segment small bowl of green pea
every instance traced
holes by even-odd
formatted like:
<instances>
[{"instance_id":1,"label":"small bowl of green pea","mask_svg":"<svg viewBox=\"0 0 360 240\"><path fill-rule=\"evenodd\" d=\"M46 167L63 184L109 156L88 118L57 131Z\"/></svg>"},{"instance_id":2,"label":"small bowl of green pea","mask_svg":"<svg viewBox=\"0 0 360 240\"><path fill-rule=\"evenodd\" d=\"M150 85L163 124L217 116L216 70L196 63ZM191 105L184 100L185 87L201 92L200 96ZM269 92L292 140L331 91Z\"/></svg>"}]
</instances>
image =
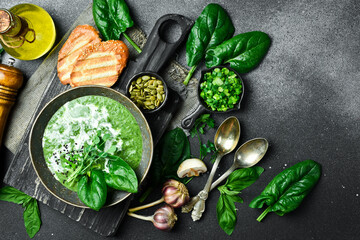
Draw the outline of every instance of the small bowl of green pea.
<instances>
[{"instance_id":1,"label":"small bowl of green pea","mask_svg":"<svg viewBox=\"0 0 360 240\"><path fill-rule=\"evenodd\" d=\"M223 113L241 109L240 108L240 104L242 100L244 92L244 85L241 76L232 68L224 66L218 66L202 71L197 90L198 94L197 96L200 103L194 112L193 112L182 120L181 124L183 128L188 129L192 128L197 118L205 112L218 113Z\"/></svg>"},{"instance_id":2,"label":"small bowl of green pea","mask_svg":"<svg viewBox=\"0 0 360 240\"><path fill-rule=\"evenodd\" d=\"M152 113L157 111L162 108L165 104L166 100L167 100L168 90L167 86L164 80L157 73L151 72L140 72L131 78L127 87L127 95L143 112L148 113Z\"/></svg>"}]
</instances>

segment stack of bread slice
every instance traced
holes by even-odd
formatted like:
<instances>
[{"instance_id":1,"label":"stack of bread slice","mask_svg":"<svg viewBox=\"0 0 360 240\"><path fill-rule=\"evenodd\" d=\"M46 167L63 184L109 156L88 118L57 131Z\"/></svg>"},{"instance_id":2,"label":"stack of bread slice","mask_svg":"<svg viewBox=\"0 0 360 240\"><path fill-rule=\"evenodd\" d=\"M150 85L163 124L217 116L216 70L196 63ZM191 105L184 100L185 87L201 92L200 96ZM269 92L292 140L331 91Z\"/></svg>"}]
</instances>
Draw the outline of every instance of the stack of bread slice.
<instances>
[{"instance_id":1,"label":"stack of bread slice","mask_svg":"<svg viewBox=\"0 0 360 240\"><path fill-rule=\"evenodd\" d=\"M73 87L85 85L100 85L110 87L116 82L123 69L125 68L129 54L127 46L121 40L111 40L102 42L96 29L88 25L79 25L74 29L65 43L59 52L57 69L59 78L62 84L69 84Z\"/></svg>"}]
</instances>

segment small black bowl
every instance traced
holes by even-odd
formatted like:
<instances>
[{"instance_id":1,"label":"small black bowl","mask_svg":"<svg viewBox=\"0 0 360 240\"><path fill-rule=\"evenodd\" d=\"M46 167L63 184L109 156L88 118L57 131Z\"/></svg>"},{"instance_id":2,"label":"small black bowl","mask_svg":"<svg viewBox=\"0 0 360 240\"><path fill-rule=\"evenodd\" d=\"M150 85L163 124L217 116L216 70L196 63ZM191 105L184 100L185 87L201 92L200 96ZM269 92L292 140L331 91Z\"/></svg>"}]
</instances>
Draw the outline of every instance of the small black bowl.
<instances>
[{"instance_id":1,"label":"small black bowl","mask_svg":"<svg viewBox=\"0 0 360 240\"><path fill-rule=\"evenodd\" d=\"M168 98L168 88L166 83L163 78L159 75L157 73L148 71L144 71L136 74L131 78L127 85L126 90L126 96L132 101L130 98L130 95L129 90L132 82L137 80L140 76L141 77L145 75L148 75L152 77L154 77L158 80L162 81L164 88L165 99L164 100L157 108L150 110L146 109L142 109L144 108L138 106L140 110L144 113L154 113L160 110L165 104Z\"/></svg>"},{"instance_id":2,"label":"small black bowl","mask_svg":"<svg viewBox=\"0 0 360 240\"><path fill-rule=\"evenodd\" d=\"M201 71L201 75L197 88L197 96L199 103L199 104L193 112L187 116L182 120L181 125L184 129L190 129L194 126L195 121L199 116L205 112L216 113L227 113L235 110L239 110L240 109L240 105L243 97L244 91L244 85L241 77L240 74L233 69L227 66L225 66L219 65L221 66L217 66ZM221 68L219 69L225 68L229 69L229 70L234 72L240 80L242 85L242 92L241 92L239 101L236 103L234 107L225 111L214 111L209 108L208 107L204 100L200 97L200 91L201 93L200 85L204 80L204 75L209 72L211 72L216 68Z\"/></svg>"}]
</instances>

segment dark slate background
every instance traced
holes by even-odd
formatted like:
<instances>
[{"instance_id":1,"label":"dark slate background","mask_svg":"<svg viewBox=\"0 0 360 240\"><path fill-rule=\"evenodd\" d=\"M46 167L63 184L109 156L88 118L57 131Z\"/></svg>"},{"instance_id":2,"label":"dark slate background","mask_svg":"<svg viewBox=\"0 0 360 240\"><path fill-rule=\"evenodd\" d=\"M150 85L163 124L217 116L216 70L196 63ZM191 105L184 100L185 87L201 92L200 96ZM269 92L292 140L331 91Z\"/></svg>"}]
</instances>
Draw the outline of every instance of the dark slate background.
<instances>
[{"instance_id":1,"label":"dark slate background","mask_svg":"<svg viewBox=\"0 0 360 240\"><path fill-rule=\"evenodd\" d=\"M275 0L243 0L239 1L218 1L229 13L236 28L236 33L258 30L268 33L272 39L272 45L268 54L260 66L250 73L243 76L246 89L241 111L234 113L239 119L242 127L241 142L260 136L267 138L270 143L269 151L259 165L265 168L265 172L255 184L241 194L244 199L244 204L238 204L238 221L234 233L228 238L217 224L215 208L219 193L215 190L210 196L207 203L207 209L201 221L193 223L189 215L178 213L179 219L172 232L166 233L155 229L150 222L144 222L127 216L113 239L223 239L227 238L240 239L357 239L360 234L360 201L359 176L360 136L359 132L360 108L360 72L360 39L359 18L360 2L356 0ZM281 217L271 212L261 224L255 220L262 210L248 208L248 203L259 194L271 179L285 168L305 159L313 159L322 164L323 172L319 183L296 211ZM157 19L166 13L180 13L195 20L202 10L210 2L203 0L195 1L181 0L155 1L127 0L136 23L148 34ZM102 237L48 207L40 205L43 226L34 239L98 239ZM90 0L37 0L32 2L46 9L55 21L59 40ZM27 239L23 223L21 207L10 203L0 202L0 239ZM0 174L1 180L9 164L12 154L4 148L1 149ZM188 187L194 195L204 185L208 175L192 180ZM26 63L22 68L27 78L33 73L43 59ZM229 154L222 162L218 172L224 172L232 162L233 154ZM8 8L23 1L1 1L0 7ZM179 51L178 60L185 64L185 52L183 46ZM214 115L217 125L229 115ZM192 139L193 154L197 156L198 146L196 140ZM215 131L211 130L204 136L204 140L213 139ZM151 216L156 208L142 212ZM159 195L148 200L155 200ZM199 77L199 71L194 76Z\"/></svg>"}]
</instances>

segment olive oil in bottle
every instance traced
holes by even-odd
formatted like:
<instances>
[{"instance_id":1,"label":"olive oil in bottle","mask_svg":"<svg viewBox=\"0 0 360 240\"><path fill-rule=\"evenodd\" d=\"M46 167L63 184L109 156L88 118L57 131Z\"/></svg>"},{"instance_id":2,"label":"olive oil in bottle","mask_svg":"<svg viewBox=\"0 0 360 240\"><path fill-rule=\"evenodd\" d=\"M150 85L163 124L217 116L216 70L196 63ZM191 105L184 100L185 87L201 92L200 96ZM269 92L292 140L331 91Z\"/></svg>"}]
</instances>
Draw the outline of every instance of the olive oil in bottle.
<instances>
[{"instance_id":1,"label":"olive oil in bottle","mask_svg":"<svg viewBox=\"0 0 360 240\"><path fill-rule=\"evenodd\" d=\"M38 6L31 4L20 4L13 7L8 10L4 9L0 9L0 43L6 52L15 58L22 60L31 60L39 58L48 52L52 47L55 41L56 35L55 26L51 17L45 10Z\"/></svg>"}]
</instances>

